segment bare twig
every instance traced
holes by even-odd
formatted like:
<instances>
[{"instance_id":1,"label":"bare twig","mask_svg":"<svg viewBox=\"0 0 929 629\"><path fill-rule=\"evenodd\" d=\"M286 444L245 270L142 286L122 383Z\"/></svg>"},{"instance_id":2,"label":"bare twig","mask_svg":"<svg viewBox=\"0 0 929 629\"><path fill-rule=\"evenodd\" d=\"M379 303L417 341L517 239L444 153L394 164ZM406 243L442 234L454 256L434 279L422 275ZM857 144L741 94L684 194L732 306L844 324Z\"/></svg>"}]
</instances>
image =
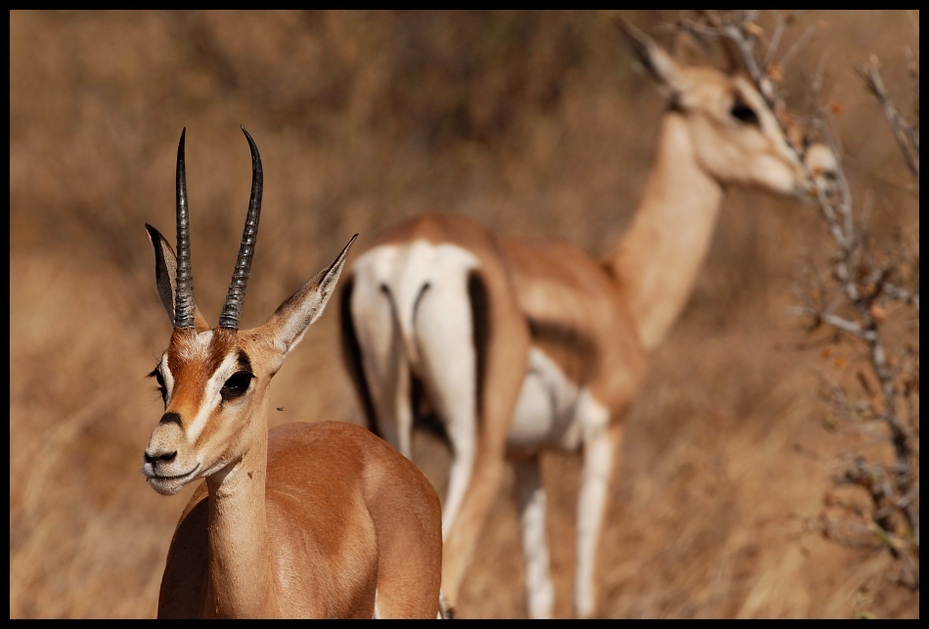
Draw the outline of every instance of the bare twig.
<instances>
[{"instance_id":1,"label":"bare twig","mask_svg":"<svg viewBox=\"0 0 929 629\"><path fill-rule=\"evenodd\" d=\"M900 582L919 590L919 511L918 316L919 310L918 251L902 247L894 256L875 257L869 232L871 196L857 209L840 159L834 171L828 181L808 172L817 185L812 194L829 237L822 243L830 252L827 275L811 264L807 274L814 284L798 298L799 304L788 312L810 321L810 332L823 328L842 338L855 339L856 357L864 367L853 372L855 389L832 382L825 387L837 425L846 422L855 430L866 430L876 439L889 445L887 461L878 461L858 452L848 453L835 479L836 485L856 488L869 498L867 507L831 503L840 520L823 520L821 531L844 543L868 539L874 549L884 549L900 562ZM684 20L681 26L695 35L720 39L752 79L776 112L783 112L783 98L770 71L781 71L813 33L811 28L797 39L777 63L773 53L785 40L788 21L778 14L766 51L758 50L765 33L757 24L757 12L726 12L704 11L694 20ZM914 181L914 190L918 198L919 152L918 124L912 125L902 116L885 89L877 60L874 56L860 71L866 86L879 103ZM902 340L888 331L889 305L893 304L915 315ZM838 141L824 123L830 113L821 106L815 113L825 140L838 158ZM918 85L918 59L911 74ZM791 147L802 156L802 147ZM786 118L778 120L786 128Z\"/></svg>"},{"instance_id":2,"label":"bare twig","mask_svg":"<svg viewBox=\"0 0 929 629\"><path fill-rule=\"evenodd\" d=\"M877 99L883 109L885 117L892 131L908 167L916 179L917 191L918 193L919 163L919 136L918 129L913 128L898 111L885 90L879 68L879 62L876 56L872 55L867 64L861 68L860 72L868 88Z\"/></svg>"}]
</instances>

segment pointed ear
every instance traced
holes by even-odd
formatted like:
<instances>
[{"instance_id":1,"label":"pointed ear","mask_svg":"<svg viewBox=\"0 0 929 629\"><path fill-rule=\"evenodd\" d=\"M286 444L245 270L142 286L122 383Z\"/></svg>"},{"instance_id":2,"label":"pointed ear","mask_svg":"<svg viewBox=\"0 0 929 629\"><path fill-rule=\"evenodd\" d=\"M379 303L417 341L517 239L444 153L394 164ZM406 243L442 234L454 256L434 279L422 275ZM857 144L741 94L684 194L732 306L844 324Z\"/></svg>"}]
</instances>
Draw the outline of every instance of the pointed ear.
<instances>
[{"instance_id":1,"label":"pointed ear","mask_svg":"<svg viewBox=\"0 0 929 629\"><path fill-rule=\"evenodd\" d=\"M145 226L153 246L155 258L155 271L156 285L160 299L168 315L172 326L174 325L177 263L174 250L158 230L147 223ZM194 302L194 322L196 331L201 332L211 329Z\"/></svg>"},{"instance_id":2,"label":"pointed ear","mask_svg":"<svg viewBox=\"0 0 929 629\"><path fill-rule=\"evenodd\" d=\"M620 18L617 23L631 49L632 53L648 72L676 97L680 96L686 91L688 83L680 70L680 66L665 50L649 37L624 19Z\"/></svg>"},{"instance_id":3,"label":"pointed ear","mask_svg":"<svg viewBox=\"0 0 929 629\"><path fill-rule=\"evenodd\" d=\"M358 236L355 234L332 263L305 284L294 294L280 305L274 314L262 326L261 335L266 337L285 355L299 343L308 328L322 313L335 288L345 263L350 247Z\"/></svg>"}]
</instances>

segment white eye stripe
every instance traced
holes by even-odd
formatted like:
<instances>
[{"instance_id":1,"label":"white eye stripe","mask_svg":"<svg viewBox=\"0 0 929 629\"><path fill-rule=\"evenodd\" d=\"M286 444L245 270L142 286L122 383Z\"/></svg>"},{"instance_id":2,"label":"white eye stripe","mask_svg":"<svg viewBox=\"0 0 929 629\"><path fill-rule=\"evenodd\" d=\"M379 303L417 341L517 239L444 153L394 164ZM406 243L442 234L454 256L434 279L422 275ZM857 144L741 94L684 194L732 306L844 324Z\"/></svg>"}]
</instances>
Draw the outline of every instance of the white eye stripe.
<instances>
[{"instance_id":1,"label":"white eye stripe","mask_svg":"<svg viewBox=\"0 0 929 629\"><path fill-rule=\"evenodd\" d=\"M188 427L187 434L189 440L192 444L197 440L205 429L209 418L213 411L221 401L220 391L227 380L235 371L237 367L237 358L235 354L228 354L218 368L206 383L201 405L195 417Z\"/></svg>"},{"instance_id":2,"label":"white eye stripe","mask_svg":"<svg viewBox=\"0 0 929 629\"><path fill-rule=\"evenodd\" d=\"M165 353L162 358L161 362L158 369L161 374L166 393L166 400L170 399L174 385L174 378L168 366L167 353Z\"/></svg>"},{"instance_id":3,"label":"white eye stripe","mask_svg":"<svg viewBox=\"0 0 929 629\"><path fill-rule=\"evenodd\" d=\"M181 362L191 362L197 360L205 360L210 341L213 334L212 330L198 334L188 341L179 343L177 349ZM159 369L163 377L168 400L170 399L174 386L174 377L170 369L168 359L168 352L163 354Z\"/></svg>"},{"instance_id":4,"label":"white eye stripe","mask_svg":"<svg viewBox=\"0 0 929 629\"><path fill-rule=\"evenodd\" d=\"M184 422L187 442L194 444L206 429L210 417L221 401L220 391L228 379L238 368L237 353L230 353L223 360L215 371L206 381L200 405L192 419ZM213 334L212 330L199 334L177 347L178 357L182 362L207 361L210 344ZM175 386L175 379L169 367L168 355L166 351L158 368L163 378L168 401L171 397Z\"/></svg>"}]
</instances>

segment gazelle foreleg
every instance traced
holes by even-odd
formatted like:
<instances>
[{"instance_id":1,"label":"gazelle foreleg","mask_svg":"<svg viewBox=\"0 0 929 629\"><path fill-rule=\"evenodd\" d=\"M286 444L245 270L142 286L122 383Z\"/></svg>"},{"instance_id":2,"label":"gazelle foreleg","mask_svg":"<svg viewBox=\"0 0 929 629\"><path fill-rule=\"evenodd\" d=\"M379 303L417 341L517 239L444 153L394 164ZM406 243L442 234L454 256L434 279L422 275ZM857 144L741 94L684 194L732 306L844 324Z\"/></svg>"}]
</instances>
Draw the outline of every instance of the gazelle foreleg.
<instances>
[{"instance_id":1,"label":"gazelle foreleg","mask_svg":"<svg viewBox=\"0 0 929 629\"><path fill-rule=\"evenodd\" d=\"M552 618L554 602L554 587L551 581L549 551L546 529L546 496L541 480L539 455L530 455L514 459L515 483L525 569L525 583L528 611L531 618Z\"/></svg>"},{"instance_id":2,"label":"gazelle foreleg","mask_svg":"<svg viewBox=\"0 0 929 629\"><path fill-rule=\"evenodd\" d=\"M609 417L608 412L601 407L595 406L587 411L602 416L590 430L585 431L584 438L583 466L577 516L577 565L574 590L574 611L576 617L587 618L595 613L598 600L596 581L596 566L597 552L604 522L612 474L621 447L624 425L619 420L604 426Z\"/></svg>"}]
</instances>

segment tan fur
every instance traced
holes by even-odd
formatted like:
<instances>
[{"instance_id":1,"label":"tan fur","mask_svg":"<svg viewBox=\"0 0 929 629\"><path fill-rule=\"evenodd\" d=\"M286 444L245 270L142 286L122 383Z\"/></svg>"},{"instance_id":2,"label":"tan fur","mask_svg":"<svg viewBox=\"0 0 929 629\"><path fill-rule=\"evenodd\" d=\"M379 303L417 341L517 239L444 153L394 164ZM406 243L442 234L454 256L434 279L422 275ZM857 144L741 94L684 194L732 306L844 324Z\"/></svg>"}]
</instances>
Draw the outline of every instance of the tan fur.
<instances>
[{"instance_id":1,"label":"tan fur","mask_svg":"<svg viewBox=\"0 0 929 629\"><path fill-rule=\"evenodd\" d=\"M604 459L612 470L626 414L645 377L646 353L658 345L678 317L692 289L709 246L726 184L746 185L784 194L798 194L812 187L808 169L784 139L781 126L754 87L743 78L712 69L681 66L643 34L633 33L634 47L676 103L662 119L655 162L631 226L612 256L598 262L568 243L552 240L532 242L498 238L468 219L447 215L421 216L389 230L368 247L395 246L421 241L459 246L478 258L477 271L488 287L490 333L473 471L459 512L446 535L442 585L452 604L456 603L464 574L500 484L505 456L520 456L521 465L537 465L534 452L508 452L506 443L517 397L527 371L527 356L532 346L544 353L579 387L587 387L594 401L609 411L609 425L581 438L580 448L615 453ZM733 108L739 102L751 107L758 117L757 124L736 119ZM589 575L577 574L577 593L596 588ZM575 601L577 614L594 614L595 606ZM363 393L365 376L356 364L354 374ZM602 470L591 468L590 483L597 483ZM588 527L596 539L601 523L598 519ZM600 502L591 518L602 518L605 510ZM376 289L359 285L352 279L353 291Z\"/></svg>"},{"instance_id":2,"label":"tan fur","mask_svg":"<svg viewBox=\"0 0 929 629\"><path fill-rule=\"evenodd\" d=\"M483 227L465 218L448 215L429 215L416 218L383 235L370 246L421 239L464 246L480 259L479 269L488 286L490 295L491 334L474 472L457 520L445 542L442 585L453 607L482 525L497 494L506 459L506 437L512 411L526 368L526 357L532 342L526 322L526 316L566 323L588 334L598 353L587 379L599 398L616 411L615 420L621 421L625 408L644 378L645 353L635 333L633 321L607 269L568 243L555 241L526 242L497 239ZM551 357L565 365L565 358L549 350Z\"/></svg>"},{"instance_id":3,"label":"tan fur","mask_svg":"<svg viewBox=\"0 0 929 629\"><path fill-rule=\"evenodd\" d=\"M211 534L218 525L211 521L227 514L212 514L207 482L201 485L188 504L173 537L160 590L158 617L188 617L209 616L368 618L374 615L374 591L379 588L378 607L382 617L435 617L438 610L441 537L436 524L439 502L424 476L409 462L384 442L356 425L338 422L286 424L270 431L265 496L267 527L266 571L272 576L266 592L256 599L257 608L242 611L225 608L236 600L211 591L210 562ZM261 583L260 570L245 574L244 584ZM245 538L234 550L246 553L254 540Z\"/></svg>"},{"instance_id":4,"label":"tan fur","mask_svg":"<svg viewBox=\"0 0 929 629\"><path fill-rule=\"evenodd\" d=\"M297 618L370 618L374 617L435 618L439 612L442 547L440 502L424 474L387 443L357 425L335 422L286 424L268 432L269 383L310 325L320 316L337 283L354 237L332 264L294 293L258 328L239 332L236 320L210 331L194 302L190 327L177 327L155 372L165 396L165 414L153 430L145 452L143 472L158 493L175 494L191 482L204 478L181 517L170 546L159 597L158 617ZM160 232L148 227L155 253L157 290L170 320L175 321L177 256ZM246 132L253 155L254 206L250 205L251 223L258 224L261 166L256 146ZM182 134L178 163L182 174L184 138Z\"/></svg>"}]
</instances>

